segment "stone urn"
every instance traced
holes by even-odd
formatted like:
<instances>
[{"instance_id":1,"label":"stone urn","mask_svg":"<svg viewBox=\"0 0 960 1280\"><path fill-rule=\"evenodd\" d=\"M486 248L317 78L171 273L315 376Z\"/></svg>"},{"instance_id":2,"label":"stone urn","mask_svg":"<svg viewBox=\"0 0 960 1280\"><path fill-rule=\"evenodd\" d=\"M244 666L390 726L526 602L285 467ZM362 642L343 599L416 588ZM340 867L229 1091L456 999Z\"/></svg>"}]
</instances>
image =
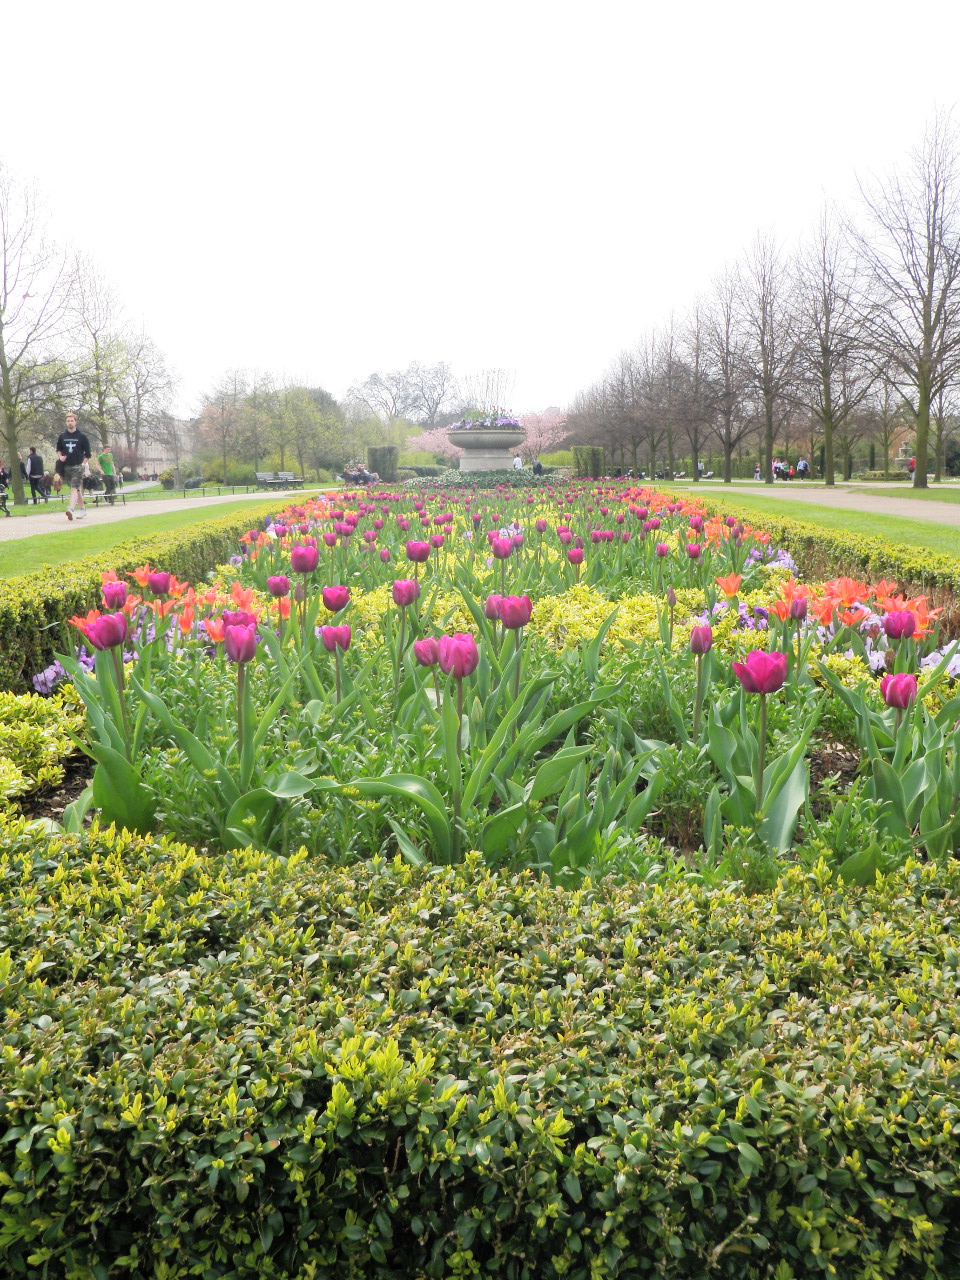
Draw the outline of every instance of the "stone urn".
<instances>
[{"instance_id":1,"label":"stone urn","mask_svg":"<svg viewBox=\"0 0 960 1280\"><path fill-rule=\"evenodd\" d=\"M469 429L451 429L446 432L449 442L464 450L459 464L461 472L508 470L513 467L513 458L517 448L525 439L526 433L522 428L500 429L478 427Z\"/></svg>"}]
</instances>

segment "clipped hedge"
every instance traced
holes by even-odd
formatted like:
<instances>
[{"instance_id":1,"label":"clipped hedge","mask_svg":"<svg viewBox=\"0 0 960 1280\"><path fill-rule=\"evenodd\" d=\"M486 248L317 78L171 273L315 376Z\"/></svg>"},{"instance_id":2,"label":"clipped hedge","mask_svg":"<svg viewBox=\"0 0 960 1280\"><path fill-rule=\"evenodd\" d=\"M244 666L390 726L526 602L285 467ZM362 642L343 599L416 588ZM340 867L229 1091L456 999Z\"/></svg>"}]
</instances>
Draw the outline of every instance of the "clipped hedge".
<instances>
[{"instance_id":1,"label":"clipped hedge","mask_svg":"<svg viewBox=\"0 0 960 1280\"><path fill-rule=\"evenodd\" d=\"M515 489L548 488L552 485L547 476L536 476L527 468L516 470L510 468L502 470L462 472L458 470L447 470L434 477L424 476L404 481L404 488L453 490L458 489L481 489L492 490L508 488Z\"/></svg>"},{"instance_id":2,"label":"clipped hedge","mask_svg":"<svg viewBox=\"0 0 960 1280\"><path fill-rule=\"evenodd\" d=\"M400 862L330 870L301 854L286 861L247 851L219 861L182 847L97 831L42 846L23 824L7 828L0 858L0 998L6 1023L0 1065L0 1249L6 1276L270 1278L317 1277L737 1277L931 1277L960 1275L960 955L957 944L960 868L911 867L867 891L834 886L823 873L795 873L763 898L697 888L600 885L566 893L527 876L498 880L474 858L461 868L414 870Z\"/></svg>"},{"instance_id":3,"label":"clipped hedge","mask_svg":"<svg viewBox=\"0 0 960 1280\"><path fill-rule=\"evenodd\" d=\"M274 504L253 504L242 512L197 524L181 530L141 537L119 545L108 554L44 568L38 573L0 581L0 690L20 692L29 686L33 675L47 667L63 644L63 624L71 617L100 606L101 571L108 566L121 575L147 562L194 583L202 580L210 570L237 552L237 538L252 527L261 526L266 517L279 509Z\"/></svg>"}]
</instances>

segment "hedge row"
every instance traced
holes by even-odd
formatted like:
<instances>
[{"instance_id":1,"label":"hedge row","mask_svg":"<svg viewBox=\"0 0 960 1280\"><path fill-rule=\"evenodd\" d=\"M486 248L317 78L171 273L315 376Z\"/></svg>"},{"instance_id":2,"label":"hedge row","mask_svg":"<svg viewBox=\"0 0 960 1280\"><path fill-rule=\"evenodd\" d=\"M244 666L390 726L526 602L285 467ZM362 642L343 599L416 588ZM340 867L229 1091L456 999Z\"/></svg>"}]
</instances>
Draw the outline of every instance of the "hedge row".
<instances>
[{"instance_id":1,"label":"hedge row","mask_svg":"<svg viewBox=\"0 0 960 1280\"><path fill-rule=\"evenodd\" d=\"M838 887L818 872L793 874L763 898L696 888L599 885L565 893L526 876L499 880L473 858L463 868L418 870L381 862L340 870L246 851L221 862L187 848L95 831L41 850L23 825L8 828L0 861L0 1001L6 1018L0 1066L0 1252L7 1276L215 1278L372 1277L778 1277L931 1277L960 1275L960 955L957 944L960 867L911 867L867 891Z\"/></svg>"},{"instance_id":2,"label":"hedge row","mask_svg":"<svg viewBox=\"0 0 960 1280\"><path fill-rule=\"evenodd\" d=\"M91 557L57 566L46 566L35 574L0 581L0 690L19 692L30 688L33 675L48 666L63 643L64 621L100 605L101 570L108 564L120 575L148 562L193 583L202 580L212 567L226 561L237 552L237 537L259 524L278 507L271 505L253 504L243 512L197 524L183 530L134 539L115 548L108 556Z\"/></svg>"}]
</instances>

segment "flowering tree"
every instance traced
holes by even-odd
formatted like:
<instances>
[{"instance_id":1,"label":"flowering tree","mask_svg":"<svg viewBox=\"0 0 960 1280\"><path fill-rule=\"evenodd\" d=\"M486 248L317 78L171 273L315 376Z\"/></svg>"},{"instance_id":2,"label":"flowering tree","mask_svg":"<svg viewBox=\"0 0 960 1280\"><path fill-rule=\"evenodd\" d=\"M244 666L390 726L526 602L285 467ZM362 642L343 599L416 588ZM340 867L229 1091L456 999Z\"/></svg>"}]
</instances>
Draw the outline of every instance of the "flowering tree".
<instances>
[{"instance_id":1,"label":"flowering tree","mask_svg":"<svg viewBox=\"0 0 960 1280\"><path fill-rule=\"evenodd\" d=\"M416 436L408 436L406 440L407 448L413 451L429 452L439 456L454 459L461 457L463 453L462 449L450 443L447 437L447 427L431 429Z\"/></svg>"},{"instance_id":2,"label":"flowering tree","mask_svg":"<svg viewBox=\"0 0 960 1280\"><path fill-rule=\"evenodd\" d=\"M565 441L569 433L566 426L566 416L559 408L551 407L541 412L524 413L518 418L527 435L520 452L529 460L556 449Z\"/></svg>"}]
</instances>

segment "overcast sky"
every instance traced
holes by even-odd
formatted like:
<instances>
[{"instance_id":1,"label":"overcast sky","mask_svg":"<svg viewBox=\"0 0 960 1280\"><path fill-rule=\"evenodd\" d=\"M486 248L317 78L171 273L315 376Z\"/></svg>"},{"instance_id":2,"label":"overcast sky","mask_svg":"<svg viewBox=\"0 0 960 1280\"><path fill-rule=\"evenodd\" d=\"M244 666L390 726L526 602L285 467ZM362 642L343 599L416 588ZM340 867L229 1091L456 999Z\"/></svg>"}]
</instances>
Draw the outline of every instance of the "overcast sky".
<instances>
[{"instance_id":1,"label":"overcast sky","mask_svg":"<svg viewBox=\"0 0 960 1280\"><path fill-rule=\"evenodd\" d=\"M181 379L180 407L185 413L231 367L268 371L325 387L337 397L372 372L447 360L461 376L496 367L512 371L514 412L566 404L651 327L682 311L762 228L789 242L814 223L826 197L852 205L858 176L885 173L919 143L934 109L960 99L960 5L931 0L911 16L900 0L804 0L803 4L645 0L434 2L178 0L150 7L109 0L15 6L8 0L2 20L2 159L19 178L38 182L57 235L87 252L114 287L132 323L145 326Z\"/></svg>"}]
</instances>

